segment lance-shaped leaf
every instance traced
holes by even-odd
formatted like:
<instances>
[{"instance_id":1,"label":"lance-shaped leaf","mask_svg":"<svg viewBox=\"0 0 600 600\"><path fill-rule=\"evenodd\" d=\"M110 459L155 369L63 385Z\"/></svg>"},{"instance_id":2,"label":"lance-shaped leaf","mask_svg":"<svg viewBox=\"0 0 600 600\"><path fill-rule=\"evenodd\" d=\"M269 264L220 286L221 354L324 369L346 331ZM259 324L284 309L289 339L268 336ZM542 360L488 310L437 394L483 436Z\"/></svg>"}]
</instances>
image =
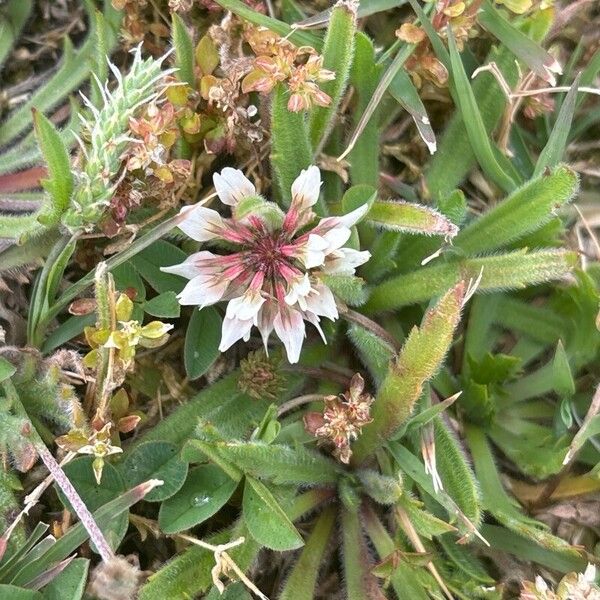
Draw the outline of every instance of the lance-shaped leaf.
<instances>
[{"instance_id":1,"label":"lance-shaped leaf","mask_svg":"<svg viewBox=\"0 0 600 600\"><path fill-rule=\"evenodd\" d=\"M456 503L462 512L475 527L479 527L482 517L482 513L478 485L472 470L467 462L465 455L456 438L446 426L441 418L437 417L434 421L435 443L435 450L438 469L444 488Z\"/></svg>"},{"instance_id":2,"label":"lance-shaped leaf","mask_svg":"<svg viewBox=\"0 0 600 600\"><path fill-rule=\"evenodd\" d=\"M177 71L177 78L182 82L186 83L193 88L195 83L194 68L194 49L192 39L182 19L177 13L172 12L172 38L175 55Z\"/></svg>"},{"instance_id":3,"label":"lance-shaped leaf","mask_svg":"<svg viewBox=\"0 0 600 600\"><path fill-rule=\"evenodd\" d=\"M69 529L67 533L52 544L41 555L37 556L35 561L30 562L17 574L12 583L24 585L31 581L52 566L68 557L88 538L88 533L80 522ZM118 516L125 512L134 504L141 500L154 488L162 483L152 479L133 488L107 503L93 513L93 517L99 527L105 528Z\"/></svg>"},{"instance_id":4,"label":"lance-shaped leaf","mask_svg":"<svg viewBox=\"0 0 600 600\"><path fill-rule=\"evenodd\" d=\"M348 336L357 350L360 358L363 363L368 369L378 385L383 380L387 372L388 365L394 354L394 349L380 337L374 333L356 324L352 324L348 329Z\"/></svg>"},{"instance_id":5,"label":"lance-shaped leaf","mask_svg":"<svg viewBox=\"0 0 600 600\"><path fill-rule=\"evenodd\" d=\"M313 600L316 584L324 553L328 544L335 521L336 514L333 507L328 507L318 518L310 535L283 588L278 600Z\"/></svg>"},{"instance_id":6,"label":"lance-shaped leaf","mask_svg":"<svg viewBox=\"0 0 600 600\"><path fill-rule=\"evenodd\" d=\"M489 443L483 430L472 425L465 428L466 437L473 459L475 471L480 486L484 508L490 511L496 519L508 528L525 537L534 540L542 547L571 556L579 556L578 550L563 540L551 534L543 524L524 515L518 507L518 503L508 495L503 486L495 463Z\"/></svg>"},{"instance_id":7,"label":"lance-shaped leaf","mask_svg":"<svg viewBox=\"0 0 600 600\"><path fill-rule=\"evenodd\" d=\"M357 96L357 102L355 108L352 112L353 124L356 128L377 88L381 68L375 61L375 51L373 43L363 32L357 32L355 36L355 54L350 76L350 82L354 89ZM349 156L350 170L350 178L353 184L367 184L376 188L379 181L379 113L377 112L365 125L356 141L353 149Z\"/></svg>"},{"instance_id":8,"label":"lance-shaped leaf","mask_svg":"<svg viewBox=\"0 0 600 600\"><path fill-rule=\"evenodd\" d=\"M386 229L403 232L430 235L441 235L447 237L454 237L458 231L457 226L441 213L436 210L426 206L402 201L375 201L372 206L366 218L369 223Z\"/></svg>"},{"instance_id":9,"label":"lance-shaped leaf","mask_svg":"<svg viewBox=\"0 0 600 600\"><path fill-rule=\"evenodd\" d=\"M494 7L490 1L485 0L478 14L478 22L507 47L534 72L541 78L552 85L556 84L556 74L562 74L561 66L554 57L526 35L515 27Z\"/></svg>"},{"instance_id":10,"label":"lance-shaped leaf","mask_svg":"<svg viewBox=\"0 0 600 600\"><path fill-rule=\"evenodd\" d=\"M346 87L354 54L354 37L356 29L356 10L354 4L345 0L339 0L332 10L323 50L323 67L335 73L335 79L320 84L321 90L330 96L331 102L327 107L317 106L311 111L309 123L311 146L316 151L322 147L337 117L338 109L341 99Z\"/></svg>"},{"instance_id":11,"label":"lance-shaped leaf","mask_svg":"<svg viewBox=\"0 0 600 600\"><path fill-rule=\"evenodd\" d=\"M452 31L448 28L448 39L454 87L458 108L462 114L471 146L480 165L487 176L506 192L511 192L516 186L515 182L499 163L494 151L472 89L463 66Z\"/></svg>"},{"instance_id":12,"label":"lance-shaped leaf","mask_svg":"<svg viewBox=\"0 0 600 600\"><path fill-rule=\"evenodd\" d=\"M411 414L415 403L421 395L424 384L432 378L440 367L450 346L455 329L459 321L465 285L461 282L446 293L435 306L426 312L420 328L414 328L407 339L398 357L392 364L378 392L372 411L373 421L364 428L362 435L353 446L355 463L360 463L386 442L400 427Z\"/></svg>"},{"instance_id":13,"label":"lance-shaped leaf","mask_svg":"<svg viewBox=\"0 0 600 600\"><path fill-rule=\"evenodd\" d=\"M388 89L393 98L410 114L422 139L426 144L430 154L435 154L437 147L437 141L425 108L415 87L410 77L402 67L398 71L392 80Z\"/></svg>"},{"instance_id":14,"label":"lance-shaped leaf","mask_svg":"<svg viewBox=\"0 0 600 600\"><path fill-rule=\"evenodd\" d=\"M250 533L255 540L268 548L280 551L296 549L304 545L304 541L284 510L267 487L260 481L250 476L246 476L243 501L243 509L244 519Z\"/></svg>"},{"instance_id":15,"label":"lance-shaped leaf","mask_svg":"<svg viewBox=\"0 0 600 600\"><path fill-rule=\"evenodd\" d=\"M540 176L546 169L555 167L563 157L566 147L577 102L578 91L581 78L581 74L579 74L573 83L562 105L555 123L547 142L539 157L534 170L534 176Z\"/></svg>"},{"instance_id":16,"label":"lance-shaped leaf","mask_svg":"<svg viewBox=\"0 0 600 600\"><path fill-rule=\"evenodd\" d=\"M274 89L271 112L271 136L272 142L271 163L275 173L279 189L284 205L289 205L291 198L291 185L302 169L308 168L312 162L312 153L309 141L306 123L302 113L289 111L287 107L288 97L286 89L282 84L278 84Z\"/></svg>"},{"instance_id":17,"label":"lance-shaped leaf","mask_svg":"<svg viewBox=\"0 0 600 600\"><path fill-rule=\"evenodd\" d=\"M344 507L341 514L342 546L344 571L346 587L346 599L351 600L385 600L385 596L381 590L376 579L371 571L372 567L368 549L357 511Z\"/></svg>"},{"instance_id":18,"label":"lance-shaped leaf","mask_svg":"<svg viewBox=\"0 0 600 600\"><path fill-rule=\"evenodd\" d=\"M40 112L33 110L33 118L36 137L48 170L49 177L41 182L43 186L50 195L52 201L45 207L44 214L39 216L45 224L52 224L58 222L62 213L68 208L73 186L73 177L71 171L69 154L65 145L54 125Z\"/></svg>"},{"instance_id":19,"label":"lance-shaped leaf","mask_svg":"<svg viewBox=\"0 0 600 600\"><path fill-rule=\"evenodd\" d=\"M194 447L204 452L208 446L225 461L234 465L246 474L262 479L267 479L276 484L334 484L342 472L341 468L334 462L321 454L300 446L293 448L279 444L267 444L263 442L252 442L236 441L200 442L196 440L190 440L186 446L187 456Z\"/></svg>"},{"instance_id":20,"label":"lance-shaped leaf","mask_svg":"<svg viewBox=\"0 0 600 600\"><path fill-rule=\"evenodd\" d=\"M454 241L455 246L462 249L466 254L482 254L505 246L539 229L554 216L554 211L570 201L578 190L578 175L567 166L560 166L551 173L531 180L514 192L505 200L495 206L481 217L462 229Z\"/></svg>"},{"instance_id":21,"label":"lance-shaped leaf","mask_svg":"<svg viewBox=\"0 0 600 600\"><path fill-rule=\"evenodd\" d=\"M578 260L576 252L561 250L544 250L531 252L525 249L515 252L479 258L473 258L432 265L419 270L392 278L373 288L368 302L364 307L365 312L376 313L428 300L462 280L474 282L482 275L477 291L497 291L523 288L527 286L562 278L575 268Z\"/></svg>"},{"instance_id":22,"label":"lance-shaped leaf","mask_svg":"<svg viewBox=\"0 0 600 600\"><path fill-rule=\"evenodd\" d=\"M433 198L438 200L447 196L461 183L476 162L476 158L471 146L465 123L460 111L455 112L439 141L437 151L427 166L425 176L427 186ZM472 90L485 130L489 134L497 125L504 111L507 100L495 78L489 73L481 73L472 84ZM512 53L504 47L491 51L486 60L487 63L494 62L510 86L514 86L520 77ZM466 120L470 119L472 115L466 114Z\"/></svg>"}]
</instances>

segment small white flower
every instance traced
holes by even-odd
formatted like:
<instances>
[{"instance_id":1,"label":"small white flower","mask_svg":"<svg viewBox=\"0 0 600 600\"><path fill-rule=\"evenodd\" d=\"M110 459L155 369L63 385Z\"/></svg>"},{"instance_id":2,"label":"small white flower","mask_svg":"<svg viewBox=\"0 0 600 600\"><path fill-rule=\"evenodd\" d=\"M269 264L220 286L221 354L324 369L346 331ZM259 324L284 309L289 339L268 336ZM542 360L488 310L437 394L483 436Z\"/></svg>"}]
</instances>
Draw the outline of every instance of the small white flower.
<instances>
[{"instance_id":1,"label":"small white flower","mask_svg":"<svg viewBox=\"0 0 600 600\"><path fill-rule=\"evenodd\" d=\"M267 221L260 212L246 214L241 218L223 218L214 210L202 207L187 207L184 211L186 218L179 227L196 241L224 240L235 250L224 256L204 250L192 255L181 264L163 268L163 271L190 279L178 297L181 304L204 306L228 300L219 349L224 352L240 339L248 340L253 326L258 328L266 348L273 330L285 346L288 359L291 363L298 362L305 335L305 320L313 324L325 342L325 337L320 325L321 316L335 321L339 316L334 295L321 279L325 273L351 274L370 257L369 253L343 247L351 235L351 227L369 210L366 205L345 215L321 219L312 229L304 230L316 218L311 208L318 201L321 179L318 167L312 166L300 173L292 186L292 201L287 213L281 217L281 223ZM213 177L217 193L224 204L234 206L248 196L256 196L255 186L238 170L227 168Z\"/></svg>"}]
</instances>

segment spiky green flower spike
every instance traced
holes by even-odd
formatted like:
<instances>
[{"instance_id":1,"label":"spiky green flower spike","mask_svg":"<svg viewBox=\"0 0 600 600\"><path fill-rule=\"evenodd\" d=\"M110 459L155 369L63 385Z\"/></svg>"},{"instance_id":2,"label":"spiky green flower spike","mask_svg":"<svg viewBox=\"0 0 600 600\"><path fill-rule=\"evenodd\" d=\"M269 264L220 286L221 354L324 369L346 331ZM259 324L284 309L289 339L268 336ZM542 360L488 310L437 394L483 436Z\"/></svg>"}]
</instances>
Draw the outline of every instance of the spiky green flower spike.
<instances>
[{"instance_id":1,"label":"spiky green flower spike","mask_svg":"<svg viewBox=\"0 0 600 600\"><path fill-rule=\"evenodd\" d=\"M86 97L82 98L92 114L92 118L88 120L82 118L86 142L79 140L83 154L82 165L74 170L75 184L69 209L64 213L62 220L64 225L72 231L89 228L100 219L118 183L121 164L121 156L125 148L131 141L127 134L129 121L140 107L156 99L168 85L167 78L175 69L162 69L162 65L169 53L158 59L150 58L142 60L140 45L133 50L134 60L127 75L122 75L116 66L109 62L109 66L117 81L117 87L111 92L107 84L103 85L97 81L105 104L98 110Z\"/></svg>"}]
</instances>

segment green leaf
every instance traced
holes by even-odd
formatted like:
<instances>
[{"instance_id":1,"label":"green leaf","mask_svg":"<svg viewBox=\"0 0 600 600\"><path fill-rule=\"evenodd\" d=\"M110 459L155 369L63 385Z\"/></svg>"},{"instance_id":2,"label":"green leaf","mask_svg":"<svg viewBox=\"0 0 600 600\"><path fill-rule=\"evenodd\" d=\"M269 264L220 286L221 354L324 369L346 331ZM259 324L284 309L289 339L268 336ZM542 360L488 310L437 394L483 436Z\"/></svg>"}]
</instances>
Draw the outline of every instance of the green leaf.
<instances>
[{"instance_id":1,"label":"green leaf","mask_svg":"<svg viewBox=\"0 0 600 600\"><path fill-rule=\"evenodd\" d=\"M439 473L446 491L456 503L462 512L477 529L479 527L482 517L481 503L477 481L457 440L439 417L434 420L435 444L435 451Z\"/></svg>"},{"instance_id":2,"label":"green leaf","mask_svg":"<svg viewBox=\"0 0 600 600\"><path fill-rule=\"evenodd\" d=\"M78 457L64 466L63 470L90 511L93 512L109 502L119 497L126 489L124 481L120 474L112 464L104 462L101 485L97 484L92 467L93 457ZM116 549L125 535L128 525L128 513L124 512L112 519L108 524L101 528L112 549ZM64 506L73 512L68 501L57 487L58 494Z\"/></svg>"},{"instance_id":3,"label":"green leaf","mask_svg":"<svg viewBox=\"0 0 600 600\"><path fill-rule=\"evenodd\" d=\"M144 307L145 312L153 316L161 318L176 318L180 316L180 311L181 307L177 299L176 293L172 291L167 291L145 302Z\"/></svg>"},{"instance_id":4,"label":"green leaf","mask_svg":"<svg viewBox=\"0 0 600 600\"><path fill-rule=\"evenodd\" d=\"M69 154L58 132L52 123L40 112L33 110L33 119L36 137L48 170L49 177L41 182L43 186L50 195L52 200L51 205L47 205L40 217L45 225L58 223L63 212L68 208L73 188L73 176L71 170Z\"/></svg>"},{"instance_id":5,"label":"green leaf","mask_svg":"<svg viewBox=\"0 0 600 600\"><path fill-rule=\"evenodd\" d=\"M179 81L186 83L193 88L195 87L194 64L194 49L192 39L182 19L176 12L172 12L172 41L175 52L175 65L178 70L176 74Z\"/></svg>"},{"instance_id":6,"label":"green leaf","mask_svg":"<svg viewBox=\"0 0 600 600\"><path fill-rule=\"evenodd\" d=\"M185 284L185 280L177 275L161 272L160 267L170 266L184 262L188 256L181 250L172 244L163 240L158 240L142 250L130 259L130 262L138 272L157 292L162 293L170 291L178 293L182 290Z\"/></svg>"},{"instance_id":7,"label":"green leaf","mask_svg":"<svg viewBox=\"0 0 600 600\"><path fill-rule=\"evenodd\" d=\"M159 513L159 523L161 530L168 534L176 533L188 529L207 520L222 508L230 498L238 485L238 481L232 480L216 465L203 465L190 472L183 486L177 493L162 504Z\"/></svg>"},{"instance_id":8,"label":"green leaf","mask_svg":"<svg viewBox=\"0 0 600 600\"><path fill-rule=\"evenodd\" d=\"M546 169L555 167L562 159L565 151L577 102L578 92L581 75L580 73L573 83L562 105L552 131L545 146L540 155L536 164L534 172L534 176L541 175Z\"/></svg>"},{"instance_id":9,"label":"green leaf","mask_svg":"<svg viewBox=\"0 0 600 600\"><path fill-rule=\"evenodd\" d=\"M484 292L518 289L556 279L560 279L573 270L578 261L576 253L563 250L544 250L529 252L525 249L516 252L434 264L410 273L391 278L372 289L369 299L363 310L370 313L376 313L427 300L442 293L460 280L469 280L476 281L482 275L477 291Z\"/></svg>"},{"instance_id":10,"label":"green leaf","mask_svg":"<svg viewBox=\"0 0 600 600\"><path fill-rule=\"evenodd\" d=\"M195 380L205 374L219 356L219 345L221 337L221 318L215 307L208 307L203 309L195 309L190 319L186 333L184 351L184 363L187 375L190 380Z\"/></svg>"},{"instance_id":11,"label":"green leaf","mask_svg":"<svg viewBox=\"0 0 600 600\"><path fill-rule=\"evenodd\" d=\"M363 491L376 502L383 505L392 505L397 503L403 494L402 480L399 473L396 478L381 474L371 469L362 469L356 473L362 485Z\"/></svg>"},{"instance_id":12,"label":"green leaf","mask_svg":"<svg viewBox=\"0 0 600 600\"><path fill-rule=\"evenodd\" d=\"M561 69L555 58L534 41L510 23L493 5L490 1L486 0L481 7L478 13L478 22L508 48L516 56L526 64L539 77L553 86L556 84L554 73L561 74Z\"/></svg>"},{"instance_id":13,"label":"green leaf","mask_svg":"<svg viewBox=\"0 0 600 600\"><path fill-rule=\"evenodd\" d=\"M411 116L423 141L424 141L431 155L434 154L437 148L437 141L425 108L417 91L410 77L404 69L400 68L390 83L388 90L392 96Z\"/></svg>"},{"instance_id":14,"label":"green leaf","mask_svg":"<svg viewBox=\"0 0 600 600\"><path fill-rule=\"evenodd\" d=\"M323 57L323 67L335 72L335 79L319 84L321 90L330 96L331 102L327 107L315 106L310 113L309 124L310 138L313 151L318 152L322 147L338 116L338 109L346 87L354 54L354 36L356 29L356 11L351 3L340 3L335 5L332 11L322 53Z\"/></svg>"},{"instance_id":15,"label":"green leaf","mask_svg":"<svg viewBox=\"0 0 600 600\"><path fill-rule=\"evenodd\" d=\"M286 513L266 486L258 480L246 475L243 502L243 513L245 522L251 535L256 541L270 549L280 551L291 550L301 547L304 543L303 539L288 517Z\"/></svg>"},{"instance_id":16,"label":"green leaf","mask_svg":"<svg viewBox=\"0 0 600 600\"><path fill-rule=\"evenodd\" d=\"M324 553L328 545L335 521L336 513L332 506L322 512L315 524L298 559L295 563L280 595L278 600L313 600L317 581Z\"/></svg>"},{"instance_id":17,"label":"green leaf","mask_svg":"<svg viewBox=\"0 0 600 600\"><path fill-rule=\"evenodd\" d=\"M288 93L283 84L277 84L273 93L271 112L271 163L276 176L278 187L284 206L289 206L291 199L291 185L302 169L308 168L313 162L307 127L303 114L289 111L287 107L288 99Z\"/></svg>"},{"instance_id":18,"label":"green leaf","mask_svg":"<svg viewBox=\"0 0 600 600\"><path fill-rule=\"evenodd\" d=\"M135 485L151 479L158 479L164 481L163 485L156 488L147 495L145 500L151 502L162 501L174 495L183 485L187 477L188 465L179 458L179 448L173 443L162 441L152 441L137 445L117 467L127 485Z\"/></svg>"},{"instance_id":19,"label":"green leaf","mask_svg":"<svg viewBox=\"0 0 600 600\"><path fill-rule=\"evenodd\" d=\"M382 600L386 598L380 590L377 582L371 571L372 566L368 550L357 512L346 508L342 508L341 515L341 523L343 558L344 575L347 600Z\"/></svg>"},{"instance_id":20,"label":"green leaf","mask_svg":"<svg viewBox=\"0 0 600 600\"><path fill-rule=\"evenodd\" d=\"M511 192L516 188L516 183L504 170L498 162L491 143L475 97L458 52L455 39L449 28L448 37L452 74L458 107L463 117L470 143L480 165L487 176L506 192Z\"/></svg>"},{"instance_id":21,"label":"green leaf","mask_svg":"<svg viewBox=\"0 0 600 600\"><path fill-rule=\"evenodd\" d=\"M587 560L580 555L565 555L542 547L532 539L518 534L503 527L483 524L482 529L482 534L495 549L511 554L523 561L537 563L560 573L581 572L586 568Z\"/></svg>"},{"instance_id":22,"label":"green leaf","mask_svg":"<svg viewBox=\"0 0 600 600\"><path fill-rule=\"evenodd\" d=\"M110 270L114 279L116 291L124 292L130 288L135 292L135 297L132 299L136 302L143 302L146 298L146 288L140 275L130 261L127 261Z\"/></svg>"},{"instance_id":23,"label":"green leaf","mask_svg":"<svg viewBox=\"0 0 600 600\"><path fill-rule=\"evenodd\" d=\"M420 327L412 330L397 358L392 364L378 392L372 410L372 422L363 428L363 432L354 445L354 462L359 463L367 458L390 438L409 417L416 402L422 393L424 384L432 378L439 369L449 349L455 329L459 321L464 293L464 284L461 283L447 292L434 307L426 312Z\"/></svg>"},{"instance_id":24,"label":"green leaf","mask_svg":"<svg viewBox=\"0 0 600 600\"><path fill-rule=\"evenodd\" d=\"M572 397L575 393L575 383L567 355L561 340L559 340L552 365L553 369L553 386L558 395L563 398L567 397Z\"/></svg>"},{"instance_id":25,"label":"green leaf","mask_svg":"<svg viewBox=\"0 0 600 600\"><path fill-rule=\"evenodd\" d=\"M76 558L43 589L44 600L80 600L83 596L86 585L89 566L89 560L82 558Z\"/></svg>"},{"instance_id":26,"label":"green leaf","mask_svg":"<svg viewBox=\"0 0 600 600\"><path fill-rule=\"evenodd\" d=\"M570 201L577 192L579 183L577 174L567 166L560 166L548 174L532 179L466 227L462 229L454 241L454 245L468 254L480 254L501 248L539 229L554 216L554 211Z\"/></svg>"},{"instance_id":27,"label":"green leaf","mask_svg":"<svg viewBox=\"0 0 600 600\"><path fill-rule=\"evenodd\" d=\"M365 289L364 280L359 277L351 275L323 274L322 278L323 282L330 288L334 295L350 306L360 306L365 303L368 296L367 290Z\"/></svg>"},{"instance_id":28,"label":"green leaf","mask_svg":"<svg viewBox=\"0 0 600 600\"><path fill-rule=\"evenodd\" d=\"M372 332L360 326L353 323L348 329L348 335L359 354L361 360L369 370L379 385L385 376L390 362L394 354L393 349L378 336Z\"/></svg>"},{"instance_id":29,"label":"green leaf","mask_svg":"<svg viewBox=\"0 0 600 600\"><path fill-rule=\"evenodd\" d=\"M358 31L355 35L355 53L350 76L350 80L358 99L356 106L352 112L353 118L353 124L356 128L376 90L381 71L381 67L375 63L375 52L373 43L366 34ZM354 147L349 156L351 182L355 185L360 184L367 184L376 189L379 182L379 113L377 112L368 121L356 141Z\"/></svg>"},{"instance_id":30,"label":"green leaf","mask_svg":"<svg viewBox=\"0 0 600 600\"><path fill-rule=\"evenodd\" d=\"M212 444L214 451L224 459L229 462L248 475L261 479L267 479L278 485L287 484L335 484L342 471L335 462L319 453L300 446L293 448L279 444L269 444L262 442L226 441Z\"/></svg>"},{"instance_id":31,"label":"green leaf","mask_svg":"<svg viewBox=\"0 0 600 600\"><path fill-rule=\"evenodd\" d=\"M399 502L406 512L411 522L419 534L427 539L431 540L435 536L436 538L443 534L455 531L455 528L422 508L423 503L404 495Z\"/></svg>"},{"instance_id":32,"label":"green leaf","mask_svg":"<svg viewBox=\"0 0 600 600\"><path fill-rule=\"evenodd\" d=\"M437 152L427 166L425 174L426 185L433 198L438 200L447 196L463 181L476 162L475 157L461 112L456 110L439 141ZM488 135L495 129L504 112L507 100L494 76L489 73L481 73L472 84L473 94L486 131ZM512 53L504 47L492 50L486 59L486 63L494 62L511 88L515 86L519 79L519 72ZM466 120L470 119L472 115L466 114ZM411 0L411 4L416 4L416 0Z\"/></svg>"},{"instance_id":33,"label":"green leaf","mask_svg":"<svg viewBox=\"0 0 600 600\"><path fill-rule=\"evenodd\" d=\"M33 590L21 588L13 585L4 584L0 584L0 597L4 596L4 598L12 600L44 600L44 596L40 592Z\"/></svg>"},{"instance_id":34,"label":"green leaf","mask_svg":"<svg viewBox=\"0 0 600 600\"><path fill-rule=\"evenodd\" d=\"M11 363L5 359L0 357L0 383L11 377L16 371L16 367Z\"/></svg>"},{"instance_id":35,"label":"green leaf","mask_svg":"<svg viewBox=\"0 0 600 600\"><path fill-rule=\"evenodd\" d=\"M375 201L366 217L367 222L384 229L415 234L434 235L442 235L449 238L454 237L459 230L449 219L439 212L426 206L402 201Z\"/></svg>"},{"instance_id":36,"label":"green leaf","mask_svg":"<svg viewBox=\"0 0 600 600\"><path fill-rule=\"evenodd\" d=\"M371 208L377 196L377 189L373 186L366 184L358 184L351 187L345 192L342 198L342 209L344 213L349 213L367 203Z\"/></svg>"}]
</instances>

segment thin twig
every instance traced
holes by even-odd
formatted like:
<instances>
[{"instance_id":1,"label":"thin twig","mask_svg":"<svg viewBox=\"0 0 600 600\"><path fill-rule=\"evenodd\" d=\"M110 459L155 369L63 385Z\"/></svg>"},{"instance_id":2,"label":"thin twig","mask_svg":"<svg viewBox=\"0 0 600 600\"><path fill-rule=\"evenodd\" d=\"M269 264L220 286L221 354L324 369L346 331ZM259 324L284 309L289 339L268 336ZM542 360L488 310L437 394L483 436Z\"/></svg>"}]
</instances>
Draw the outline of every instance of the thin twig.
<instances>
[{"instance_id":1,"label":"thin twig","mask_svg":"<svg viewBox=\"0 0 600 600\"><path fill-rule=\"evenodd\" d=\"M243 584L262 600L269 600L244 573L240 568L227 553L226 550L236 547L245 542L245 538L241 537L229 543L216 546L185 534L176 534L177 537L208 550L214 553L215 565L211 571L213 583L222 594L225 588L219 576L225 572L227 568L232 569Z\"/></svg>"},{"instance_id":2,"label":"thin twig","mask_svg":"<svg viewBox=\"0 0 600 600\"><path fill-rule=\"evenodd\" d=\"M280 405L277 412L278 418L287 412L305 404L318 401L323 401L323 395L319 394L306 394L294 398Z\"/></svg>"}]
</instances>

